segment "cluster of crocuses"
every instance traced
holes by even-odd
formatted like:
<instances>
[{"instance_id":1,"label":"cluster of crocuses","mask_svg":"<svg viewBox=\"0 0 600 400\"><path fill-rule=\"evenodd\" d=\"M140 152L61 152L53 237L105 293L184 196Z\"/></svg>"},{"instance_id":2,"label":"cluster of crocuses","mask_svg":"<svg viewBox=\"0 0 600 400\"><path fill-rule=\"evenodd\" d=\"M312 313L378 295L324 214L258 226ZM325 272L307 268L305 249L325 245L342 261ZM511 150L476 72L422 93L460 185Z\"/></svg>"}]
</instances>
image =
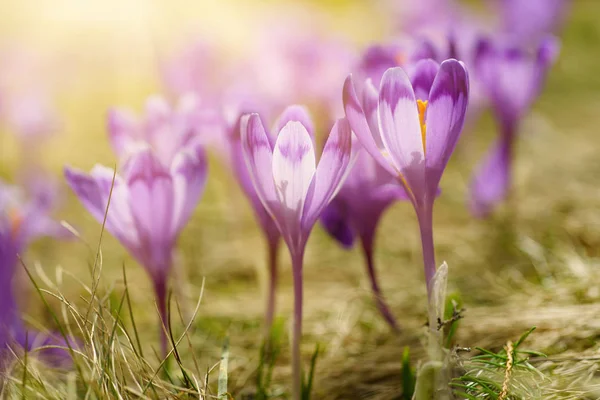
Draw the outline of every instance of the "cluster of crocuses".
<instances>
[{"instance_id":1,"label":"cluster of crocuses","mask_svg":"<svg viewBox=\"0 0 600 400\"><path fill-rule=\"evenodd\" d=\"M49 214L56 205L55 187L47 182L37 181L28 183L25 190L16 186L10 185L0 180L0 378L3 373L10 354L17 352L19 347L29 350L35 349L47 360L56 365L68 363L66 351L58 347L66 348L66 337L61 337L57 334L39 332L25 328L20 314L14 288L15 282L14 278L21 266L21 257L29 244L37 238L45 236L60 238L66 238L70 236L70 232L59 223L50 218Z\"/></svg>"},{"instance_id":2,"label":"cluster of crocuses","mask_svg":"<svg viewBox=\"0 0 600 400\"><path fill-rule=\"evenodd\" d=\"M50 218L52 211L57 208L59 201L57 182L46 172L39 161L42 142L58 129L59 119L53 108L51 91L47 82L43 82L43 71L47 61L38 55L20 47L6 46L0 49L0 128L14 133L19 145L20 155L17 179L21 185L11 185L0 178L0 379L4 373L10 354L18 352L18 348L33 349L45 359L56 365L68 365L68 354L59 347L66 348L67 338L54 333L40 332L26 328L19 311L17 293L22 292L14 287L17 283L15 278L26 262L21 259L30 243L40 237L68 238L73 236L60 223Z\"/></svg>"},{"instance_id":3,"label":"cluster of crocuses","mask_svg":"<svg viewBox=\"0 0 600 400\"><path fill-rule=\"evenodd\" d=\"M285 29L269 36L276 42L260 42L259 53L231 68L220 65L212 45L200 42L165 65L165 82L180 99L174 109L162 97L149 98L142 118L118 109L108 112L108 137L119 160L117 171L98 165L88 174L66 167L65 179L90 213L115 236L148 273L154 285L160 318L163 355L167 349L167 289L177 239L200 199L207 179L206 147L214 144L250 201L268 242L270 279L265 324L268 333L275 314L275 294L277 283L277 249L282 238L292 259L294 306L292 330L293 399L299 399L302 391L300 345L302 330L303 256L312 228L320 218L325 229L345 247L351 247L356 237L360 240L377 308L394 329L400 329L382 295L374 264L374 241L378 221L389 206L400 199L412 202L419 223L427 290L436 271L433 235L433 204L440 192L439 183L466 121L486 102L490 104L501 128L496 145L473 179L469 204L477 216L487 215L508 194L510 186L510 166L519 124L540 91L547 71L556 57L557 43L550 32L556 28L564 2L532 6L516 1L495 1L504 16L496 31L481 31L475 17L460 15L458 6L447 0L432 1L425 14L447 9L453 11L431 18L415 15L403 25L422 34L416 38L395 40L371 46L359 54L341 41ZM526 28L526 13L544 21L524 39L515 40L512 29ZM423 33L433 29L427 22L433 21L443 40L433 40ZM290 103L306 103L320 113L315 125L306 107ZM327 136L320 157L315 153L317 137Z\"/></svg>"}]
</instances>

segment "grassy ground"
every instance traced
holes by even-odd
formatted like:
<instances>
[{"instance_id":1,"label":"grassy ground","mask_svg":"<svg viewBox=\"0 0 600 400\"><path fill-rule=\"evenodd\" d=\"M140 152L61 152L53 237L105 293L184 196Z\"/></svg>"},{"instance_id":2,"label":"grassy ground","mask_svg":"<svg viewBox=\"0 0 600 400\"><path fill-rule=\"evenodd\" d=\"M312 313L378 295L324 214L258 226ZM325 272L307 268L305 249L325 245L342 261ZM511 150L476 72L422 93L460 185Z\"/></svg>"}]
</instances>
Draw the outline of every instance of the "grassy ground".
<instances>
[{"instance_id":1,"label":"grassy ground","mask_svg":"<svg viewBox=\"0 0 600 400\"><path fill-rule=\"evenodd\" d=\"M540 101L524 123L515 164L516 180L510 203L489 220L474 220L464 207L471 172L493 137L493 123L488 115L466 132L442 181L443 194L437 202L434 219L438 261L446 260L450 267L450 291L461 298L466 311L457 332L456 343L462 346L479 346L498 350L532 326L538 327L528 340L528 347L547 353L551 359L534 364L547 375L535 382L544 390L538 398L600 399L600 382L596 360L600 330L600 229L599 142L596 127L600 105L596 48L600 45L599 4L596 0L577 0L564 32L562 53ZM409 204L396 204L385 217L378 234L377 262L385 293L403 329L399 335L391 334L372 304L359 251L343 251L317 226L309 243L305 269L304 352L307 364L317 342L324 350L318 361L314 399L396 399L401 391L400 371L403 348L409 345L415 364L424 354L422 342L426 318L425 293L416 218ZM180 242L180 262L175 271L174 291L185 320L191 317L203 286L202 301L189 335L192 346L182 346L183 363L202 374L219 361L223 339L230 337L229 390L238 397L253 388L262 328L265 247L246 202L225 171L213 160L207 192ZM136 69L130 59L123 61L126 45L118 44L108 54L114 56L114 70L104 70L97 65L102 56L89 52L72 54L75 65L85 67L83 75L65 78L73 85L61 98L61 108L66 118L65 133L49 144L42 158L57 175L64 163L88 169L94 162L113 163L104 134L103 119L108 105L123 104L139 108L145 96L159 88L152 70ZM40 242L25 259L42 287L58 281L56 288L79 308L85 310L86 288L91 286L90 271L101 229L69 193L60 216L78 228L82 239L71 243ZM102 241L102 266L99 294L106 295L114 312L125 290L121 265L126 267L133 314L147 356L158 343L157 321L148 279L114 239L106 234ZM23 290L22 303L34 325L56 326L51 315L32 292L31 285L23 273L19 282ZM282 247L282 280L278 298L278 314L286 325L292 306L290 264ZM17 169L16 145L7 135L1 136L0 169L7 177ZM274 373L275 387L284 386L290 373L286 337ZM355 18L358 8L337 6L339 22L345 15ZM356 40L362 43L379 34L375 28ZM131 316L122 309L123 324L131 331ZM61 50L68 52L78 41L73 39ZM141 64L151 63L153 55L146 53ZM50 306L60 311L59 302L51 298ZM61 35L47 39L55 47ZM176 322L174 330L181 333L184 324ZM123 333L118 331L118 341L127 343ZM97 41L111 40L98 32ZM350 31L348 24L340 23L341 28ZM150 355L150 365L159 363ZM6 32L20 32L7 26ZM39 278L42 271L50 278Z\"/></svg>"}]
</instances>

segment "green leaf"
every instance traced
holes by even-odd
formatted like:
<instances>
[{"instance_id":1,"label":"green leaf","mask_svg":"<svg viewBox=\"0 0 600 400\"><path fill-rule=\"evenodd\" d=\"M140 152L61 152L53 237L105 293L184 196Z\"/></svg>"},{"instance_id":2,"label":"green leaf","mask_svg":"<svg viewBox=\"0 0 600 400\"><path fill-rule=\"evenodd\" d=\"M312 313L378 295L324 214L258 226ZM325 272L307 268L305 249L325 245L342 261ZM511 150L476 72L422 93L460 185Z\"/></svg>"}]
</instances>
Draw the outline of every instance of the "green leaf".
<instances>
[{"instance_id":1,"label":"green leaf","mask_svg":"<svg viewBox=\"0 0 600 400\"><path fill-rule=\"evenodd\" d=\"M411 400L413 396L415 389L416 379L413 367L411 367L409 347L407 345L404 349L402 360L402 389L403 387L402 398L404 400Z\"/></svg>"},{"instance_id":2,"label":"green leaf","mask_svg":"<svg viewBox=\"0 0 600 400\"><path fill-rule=\"evenodd\" d=\"M302 394L302 400L310 400L311 393L314 377L316 367L316 363L320 349L319 344L317 344L311 358L310 369L309 368L308 380L305 384L303 381Z\"/></svg>"}]
</instances>

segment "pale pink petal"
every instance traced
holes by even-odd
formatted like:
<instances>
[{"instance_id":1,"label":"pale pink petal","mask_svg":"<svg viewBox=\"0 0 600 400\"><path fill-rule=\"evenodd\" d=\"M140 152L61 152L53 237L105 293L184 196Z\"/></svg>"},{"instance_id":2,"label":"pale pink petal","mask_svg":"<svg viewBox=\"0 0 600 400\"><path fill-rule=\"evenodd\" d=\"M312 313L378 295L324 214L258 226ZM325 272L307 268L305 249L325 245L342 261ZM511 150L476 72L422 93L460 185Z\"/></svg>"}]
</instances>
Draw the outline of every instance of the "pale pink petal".
<instances>
[{"instance_id":1,"label":"pale pink petal","mask_svg":"<svg viewBox=\"0 0 600 400\"><path fill-rule=\"evenodd\" d=\"M373 138L378 148L383 149L384 148L379 129L378 115L377 108L378 110L379 93L370 79L365 82L363 90L363 109Z\"/></svg>"},{"instance_id":2,"label":"pale pink petal","mask_svg":"<svg viewBox=\"0 0 600 400\"><path fill-rule=\"evenodd\" d=\"M69 168L65 168L65 177L69 185L87 210L99 223L103 223L106 213L106 221L105 228L122 242L124 246L130 249L134 248L138 240L129 207L129 197L128 190L122 178L118 175L114 177L114 187L113 182L114 170L98 165L92 169L91 175ZM107 205L110 196L110 206L107 213Z\"/></svg>"},{"instance_id":3,"label":"pale pink petal","mask_svg":"<svg viewBox=\"0 0 600 400\"><path fill-rule=\"evenodd\" d=\"M356 94L351 74L345 81L343 91L343 101L346 117L352 130L363 146L379 164L393 175L397 175L398 172L382 153L382 149L378 147L374 134L371 131L361 104Z\"/></svg>"},{"instance_id":4,"label":"pale pink petal","mask_svg":"<svg viewBox=\"0 0 600 400\"><path fill-rule=\"evenodd\" d=\"M441 176L456 145L463 127L468 100L469 86L467 71L462 63L452 59L443 62L435 79L430 94L426 117L426 152L427 182L432 194L436 190Z\"/></svg>"},{"instance_id":5,"label":"pale pink petal","mask_svg":"<svg viewBox=\"0 0 600 400\"><path fill-rule=\"evenodd\" d=\"M280 208L272 173L273 157L273 151L261 120L258 114L250 114L242 117L241 120L242 149L249 175L257 195L265 208L272 217L276 219Z\"/></svg>"},{"instance_id":6,"label":"pale pink petal","mask_svg":"<svg viewBox=\"0 0 600 400\"><path fill-rule=\"evenodd\" d=\"M204 190L207 178L208 169L205 151L201 145L197 144L190 148L177 153L174 159L170 171L173 178L174 196L175 207L174 210L172 233L174 237L178 236L182 229L186 225L194 210Z\"/></svg>"},{"instance_id":7,"label":"pale pink petal","mask_svg":"<svg viewBox=\"0 0 600 400\"><path fill-rule=\"evenodd\" d=\"M315 155L312 140L306 129L300 122L290 120L279 133L273 153L272 175L275 185L276 193L279 201L282 206L282 210L286 215L286 225L290 228L289 223L299 223L306 196L315 171ZM289 219L298 219L293 222Z\"/></svg>"},{"instance_id":8,"label":"pale pink petal","mask_svg":"<svg viewBox=\"0 0 600 400\"><path fill-rule=\"evenodd\" d=\"M286 124L291 121L296 121L301 123L306 129L312 138L314 139L314 126L311 119L308 111L306 107L298 105L291 105L286 108L276 121L273 126L272 132L276 134L281 131Z\"/></svg>"},{"instance_id":9,"label":"pale pink petal","mask_svg":"<svg viewBox=\"0 0 600 400\"><path fill-rule=\"evenodd\" d=\"M335 195L340 188L347 173L350 169L348 167L350 162L352 150L351 145L352 139L350 126L345 118L337 121L333 127L324 148L322 155L310 186L310 190L304 208L302 219L302 225L305 231L310 230L322 211Z\"/></svg>"},{"instance_id":10,"label":"pale pink petal","mask_svg":"<svg viewBox=\"0 0 600 400\"><path fill-rule=\"evenodd\" d=\"M410 166L415 166L424 162L424 151L417 104L410 80L404 71L400 67L387 70L383 77L379 97L379 122L381 137L385 147L394 163L397 170L401 171Z\"/></svg>"},{"instance_id":11,"label":"pale pink petal","mask_svg":"<svg viewBox=\"0 0 600 400\"><path fill-rule=\"evenodd\" d=\"M170 257L175 238L172 233L175 203L174 194L173 180L169 172L154 155L151 149L145 149L132 156L125 167L126 173L126 181L129 188L130 196L129 203L143 252L145 266L150 269L151 273L167 269L170 265Z\"/></svg>"}]
</instances>

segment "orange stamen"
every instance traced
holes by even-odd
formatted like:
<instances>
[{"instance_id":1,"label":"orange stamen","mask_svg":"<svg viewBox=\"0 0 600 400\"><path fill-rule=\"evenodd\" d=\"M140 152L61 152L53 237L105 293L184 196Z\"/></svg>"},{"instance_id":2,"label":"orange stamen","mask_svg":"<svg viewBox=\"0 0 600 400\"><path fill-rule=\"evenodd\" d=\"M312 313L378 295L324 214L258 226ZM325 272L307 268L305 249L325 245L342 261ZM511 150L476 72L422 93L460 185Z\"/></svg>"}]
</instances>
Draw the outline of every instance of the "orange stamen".
<instances>
[{"instance_id":1,"label":"orange stamen","mask_svg":"<svg viewBox=\"0 0 600 400\"><path fill-rule=\"evenodd\" d=\"M406 62L406 55L403 53L402 52L398 52L395 56L395 60L397 65L399 66L403 66Z\"/></svg>"},{"instance_id":2,"label":"orange stamen","mask_svg":"<svg viewBox=\"0 0 600 400\"><path fill-rule=\"evenodd\" d=\"M394 168L396 171L398 178L400 179L404 186L409 196L414 199L414 195L408 183L405 178L399 170L394 166ZM384 156L387 160L389 156L387 151L383 150L380 150L382 155Z\"/></svg>"},{"instance_id":3,"label":"orange stamen","mask_svg":"<svg viewBox=\"0 0 600 400\"><path fill-rule=\"evenodd\" d=\"M423 150L425 153L426 145L426 130L425 113L427 108L428 102L427 100L425 101L418 99L417 104L419 115L420 124L422 139Z\"/></svg>"},{"instance_id":4,"label":"orange stamen","mask_svg":"<svg viewBox=\"0 0 600 400\"><path fill-rule=\"evenodd\" d=\"M11 234L13 237L17 235L20 229L23 222L23 216L19 211L17 208L13 208L9 209L8 214L10 229Z\"/></svg>"}]
</instances>

